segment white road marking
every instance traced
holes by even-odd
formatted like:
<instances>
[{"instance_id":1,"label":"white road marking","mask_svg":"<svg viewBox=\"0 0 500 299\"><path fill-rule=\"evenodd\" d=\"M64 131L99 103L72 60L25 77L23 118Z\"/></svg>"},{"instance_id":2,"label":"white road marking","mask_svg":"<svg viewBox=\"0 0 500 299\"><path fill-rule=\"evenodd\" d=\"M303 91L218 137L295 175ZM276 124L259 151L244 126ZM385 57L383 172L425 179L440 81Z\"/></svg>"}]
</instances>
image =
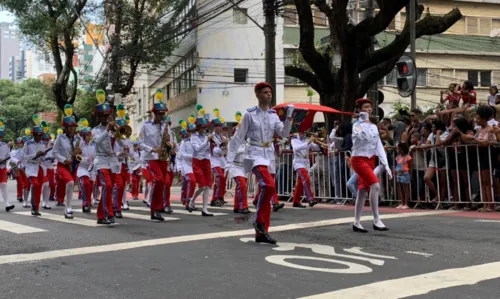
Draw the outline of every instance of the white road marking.
<instances>
[{"instance_id":1,"label":"white road marking","mask_svg":"<svg viewBox=\"0 0 500 299\"><path fill-rule=\"evenodd\" d=\"M212 209L226 210L230 211L234 211L234 208L232 207L214 207L210 206L208 207L209 211ZM171 203L171 206L174 207L185 207L185 206L179 203ZM201 204L199 207L198 205L198 210L202 209L201 208ZM253 210L252 212L254 212Z\"/></svg>"},{"instance_id":2,"label":"white road marking","mask_svg":"<svg viewBox=\"0 0 500 299\"><path fill-rule=\"evenodd\" d=\"M251 235L255 233L253 229L248 229L244 230L228 231L221 232L181 236L121 243L95 246L83 247L26 254L22 254L6 255L0 256L0 264L4 264L37 261L62 257L109 252L161 245L172 244L196 241ZM347 217L345 218L334 219L319 221L293 224L271 227L269 232L277 232L304 229L334 225L352 223L353 217ZM448 213L453 213L453 211L428 211L424 212L395 214L388 214L381 217L385 220L392 219L436 215ZM372 216L364 216L360 219L363 221L373 220Z\"/></svg>"},{"instance_id":3,"label":"white road marking","mask_svg":"<svg viewBox=\"0 0 500 299\"><path fill-rule=\"evenodd\" d=\"M482 281L500 278L500 262L495 262L474 266L461 268L449 269L413 276L377 282L346 289L321 294L298 298L301 299L320 299L343 298L353 298L362 299L366 298L375 299L397 299L404 298L426 294L430 292L442 289L467 285L473 285Z\"/></svg>"},{"instance_id":4,"label":"white road marking","mask_svg":"<svg viewBox=\"0 0 500 299\"><path fill-rule=\"evenodd\" d=\"M347 249L343 249L344 251L355 254L360 255L368 256L371 257L387 259L391 259L396 260L397 258L393 256L389 256L383 255L374 254L363 252L361 247L354 247Z\"/></svg>"},{"instance_id":5,"label":"white road marking","mask_svg":"<svg viewBox=\"0 0 500 299\"><path fill-rule=\"evenodd\" d=\"M491 223L500 223L500 220L488 220L482 219L480 220L475 220L475 222Z\"/></svg>"},{"instance_id":6,"label":"white road marking","mask_svg":"<svg viewBox=\"0 0 500 299\"><path fill-rule=\"evenodd\" d=\"M405 251L406 253L411 254L418 255L426 257L430 257L434 255L432 254L422 252L410 251Z\"/></svg>"},{"instance_id":7,"label":"white road marking","mask_svg":"<svg viewBox=\"0 0 500 299\"><path fill-rule=\"evenodd\" d=\"M173 215L177 214L181 215L200 216L201 216L201 211L199 208L199 210L189 213L189 211L185 210L174 210ZM125 218L130 212L137 211L142 211L149 212L150 210L149 208L141 207L137 207L133 206L135 207L131 207L129 211L122 211L122 213L124 216ZM226 213L215 213L208 211L213 214L215 215L213 216L218 216L229 215Z\"/></svg>"},{"instance_id":8,"label":"white road marking","mask_svg":"<svg viewBox=\"0 0 500 299\"><path fill-rule=\"evenodd\" d=\"M138 214L128 213L121 213L124 214L124 219L126 218L143 220L152 221L150 217L152 216L148 215ZM164 217L165 221L170 221L181 220L178 218L168 217ZM80 210L74 210L74 212L80 213L84 213ZM147 209L148 213L150 210L151 209ZM116 221L121 220L119 219L115 220ZM101 225L100 225L98 226L103 226Z\"/></svg>"},{"instance_id":9,"label":"white road marking","mask_svg":"<svg viewBox=\"0 0 500 299\"><path fill-rule=\"evenodd\" d=\"M360 274L369 273L373 271L371 268L360 264L349 262L328 258L324 258L308 256L284 255L274 255L272 256L268 256L265 258L268 262L282 266L284 266L302 270L306 270L310 271L331 273L344 274ZM335 268L323 268L306 266L292 263L286 261L287 259L302 260L311 260L339 264L345 266L337 269Z\"/></svg>"},{"instance_id":10,"label":"white road marking","mask_svg":"<svg viewBox=\"0 0 500 299\"><path fill-rule=\"evenodd\" d=\"M0 230L1 230L17 234L25 234L30 233L45 232L46 230L38 228L20 224L17 224L12 222L0 220Z\"/></svg>"},{"instance_id":11,"label":"white road marking","mask_svg":"<svg viewBox=\"0 0 500 299\"><path fill-rule=\"evenodd\" d=\"M104 225L97 224L97 219L95 220L91 220L84 218L78 217L74 217L74 219L66 219L63 214L58 215L44 212L46 213L42 213L42 216L36 216L37 219L51 220L54 221L79 225L90 227L93 227L102 226ZM15 212L14 214L33 217L30 211L26 212Z\"/></svg>"}]
</instances>

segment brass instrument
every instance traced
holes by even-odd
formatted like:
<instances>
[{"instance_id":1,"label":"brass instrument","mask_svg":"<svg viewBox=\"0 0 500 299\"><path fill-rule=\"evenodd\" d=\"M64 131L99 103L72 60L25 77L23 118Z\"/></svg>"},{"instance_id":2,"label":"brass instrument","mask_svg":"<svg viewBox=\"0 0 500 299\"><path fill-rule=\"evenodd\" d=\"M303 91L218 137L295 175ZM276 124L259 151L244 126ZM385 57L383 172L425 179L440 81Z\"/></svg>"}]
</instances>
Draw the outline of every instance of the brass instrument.
<instances>
[{"instance_id":1,"label":"brass instrument","mask_svg":"<svg viewBox=\"0 0 500 299\"><path fill-rule=\"evenodd\" d=\"M130 138L130 137L132 134L132 129L130 126L126 125L125 126L117 127L117 129L115 131L115 139L119 139L124 140Z\"/></svg>"},{"instance_id":2,"label":"brass instrument","mask_svg":"<svg viewBox=\"0 0 500 299\"><path fill-rule=\"evenodd\" d=\"M68 167L72 174L77 168L78 164L82 161L83 157L81 155L82 151L80 147L80 144L81 138L79 138L76 143L76 145L73 145L73 141L72 140L70 141L72 148L73 151L72 156L72 163L70 167Z\"/></svg>"},{"instance_id":3,"label":"brass instrument","mask_svg":"<svg viewBox=\"0 0 500 299\"><path fill-rule=\"evenodd\" d=\"M171 138L169 132L168 127L165 127L160 144L161 151L158 154L158 159L161 161L165 161L170 162L171 154L171 150L173 146L172 147ZM161 129L161 124L160 127Z\"/></svg>"}]
</instances>

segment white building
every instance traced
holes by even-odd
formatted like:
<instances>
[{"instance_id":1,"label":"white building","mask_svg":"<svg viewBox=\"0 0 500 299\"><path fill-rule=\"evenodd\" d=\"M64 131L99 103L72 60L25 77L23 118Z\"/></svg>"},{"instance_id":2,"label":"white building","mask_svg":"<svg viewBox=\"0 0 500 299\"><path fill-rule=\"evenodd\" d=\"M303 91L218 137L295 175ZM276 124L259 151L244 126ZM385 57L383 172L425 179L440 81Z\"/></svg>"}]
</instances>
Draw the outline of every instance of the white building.
<instances>
[{"instance_id":1,"label":"white building","mask_svg":"<svg viewBox=\"0 0 500 299\"><path fill-rule=\"evenodd\" d=\"M247 108L257 105L253 89L255 84L265 80L265 39L262 29L255 25L245 14L246 13L262 27L264 23L262 0L246 0L236 8L228 0L205 0L197 1L191 0L179 16L169 16L171 21L181 25L188 33L177 37L178 47L167 60L167 67L156 70L152 73L140 75L136 81L134 95L129 96L128 103L137 105L131 118L131 123L135 132L139 131L152 106L154 94L159 87L163 89L173 126L177 128L179 120L186 120L190 114L196 114L195 105L200 103L213 118L213 108L218 108L227 122L235 122L235 113L240 110L243 114ZM284 74L283 59L277 59L277 103L282 103L284 98ZM282 24L277 23L276 57L283 57ZM282 22L282 18L276 18L277 22ZM196 27L189 32L191 26Z\"/></svg>"}]
</instances>

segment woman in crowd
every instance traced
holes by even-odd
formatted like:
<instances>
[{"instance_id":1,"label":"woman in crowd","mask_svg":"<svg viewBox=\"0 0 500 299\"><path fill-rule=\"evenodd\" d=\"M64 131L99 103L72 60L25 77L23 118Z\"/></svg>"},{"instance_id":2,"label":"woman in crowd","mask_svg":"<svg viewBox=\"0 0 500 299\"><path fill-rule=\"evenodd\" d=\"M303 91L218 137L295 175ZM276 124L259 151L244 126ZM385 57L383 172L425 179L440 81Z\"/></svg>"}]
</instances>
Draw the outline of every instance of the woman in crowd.
<instances>
[{"instance_id":1,"label":"woman in crowd","mask_svg":"<svg viewBox=\"0 0 500 299\"><path fill-rule=\"evenodd\" d=\"M436 202L438 198L442 202L446 195L447 188L446 179L446 164L444 151L441 147L442 143L448 136L448 132L443 121L439 120L435 120L432 124L432 132L429 136L426 143L427 144L421 147L427 150L428 166L424 179L425 183L433 195L431 202ZM434 178L437 173L440 188L439 193L434 183Z\"/></svg>"}]
</instances>

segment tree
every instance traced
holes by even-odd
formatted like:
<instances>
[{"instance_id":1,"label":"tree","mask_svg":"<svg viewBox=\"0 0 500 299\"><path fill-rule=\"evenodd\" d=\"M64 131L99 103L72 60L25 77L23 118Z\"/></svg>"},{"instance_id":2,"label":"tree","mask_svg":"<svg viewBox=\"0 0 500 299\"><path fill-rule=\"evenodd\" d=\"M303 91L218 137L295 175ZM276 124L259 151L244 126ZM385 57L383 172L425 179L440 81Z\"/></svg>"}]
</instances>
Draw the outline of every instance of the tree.
<instances>
[{"instance_id":1,"label":"tree","mask_svg":"<svg viewBox=\"0 0 500 299\"><path fill-rule=\"evenodd\" d=\"M331 4L327 4L325 0L293 0L299 17L300 35L299 51L310 69L296 66L285 66L285 74L297 78L318 92L321 104L345 111L353 111L355 100L365 95L371 86L390 72L408 47L410 42L409 19L408 17L403 29L389 45L374 51L370 51L373 37L386 29L399 11L406 8L409 17L409 0L376 0L380 11L374 16L369 16L357 25L350 24L347 12L348 0L333 0ZM443 16L433 16L429 14L421 19L424 7L417 4L416 22L416 38L426 35L433 35L445 32L462 17L460 10L455 8ZM327 52L320 53L316 48L314 42L314 28L311 4L315 5L328 18L330 26L330 43L340 56L341 64L338 69L334 69L332 56ZM330 126L334 119L328 119Z\"/></svg>"},{"instance_id":2,"label":"tree","mask_svg":"<svg viewBox=\"0 0 500 299\"><path fill-rule=\"evenodd\" d=\"M64 104L73 104L76 98L78 82L77 74L74 68L73 61L76 48L76 41L80 34L82 25L79 21L80 16L94 7L89 0L67 0L63 1L57 0L0 0L0 5L12 13L16 18L21 34L26 38L40 50L50 52L56 69L57 76L52 88L58 108L64 110Z\"/></svg>"},{"instance_id":3,"label":"tree","mask_svg":"<svg viewBox=\"0 0 500 299\"><path fill-rule=\"evenodd\" d=\"M124 98L130 93L134 85L136 76L142 72L150 72L165 63L165 57L168 57L176 46L174 35L178 33L185 28L185 24L189 22L188 18L179 20L177 25L171 22L164 22L163 18L168 15L174 15L182 11L191 0L109 0L105 6L105 16L113 25L113 30L108 36L111 48L109 55L109 67L98 80L102 86L103 82L112 83L112 92L121 94Z\"/></svg>"},{"instance_id":4,"label":"tree","mask_svg":"<svg viewBox=\"0 0 500 299\"><path fill-rule=\"evenodd\" d=\"M24 129L33 126L32 116L37 113L42 112L50 112L57 111L57 107L55 104L55 96L51 91L50 86L44 84L38 80L34 79L29 79L19 83L14 83L8 80L0 80L0 100L1 98L0 113L5 120L6 132L6 140L11 141L16 137L24 135Z\"/></svg>"},{"instance_id":5,"label":"tree","mask_svg":"<svg viewBox=\"0 0 500 299\"><path fill-rule=\"evenodd\" d=\"M74 109L80 118L86 118L89 122L89 126L92 127L96 125L95 118L93 114L95 107L97 104L97 99L94 93L87 92L79 90L77 94L76 100L74 104Z\"/></svg>"}]
</instances>

